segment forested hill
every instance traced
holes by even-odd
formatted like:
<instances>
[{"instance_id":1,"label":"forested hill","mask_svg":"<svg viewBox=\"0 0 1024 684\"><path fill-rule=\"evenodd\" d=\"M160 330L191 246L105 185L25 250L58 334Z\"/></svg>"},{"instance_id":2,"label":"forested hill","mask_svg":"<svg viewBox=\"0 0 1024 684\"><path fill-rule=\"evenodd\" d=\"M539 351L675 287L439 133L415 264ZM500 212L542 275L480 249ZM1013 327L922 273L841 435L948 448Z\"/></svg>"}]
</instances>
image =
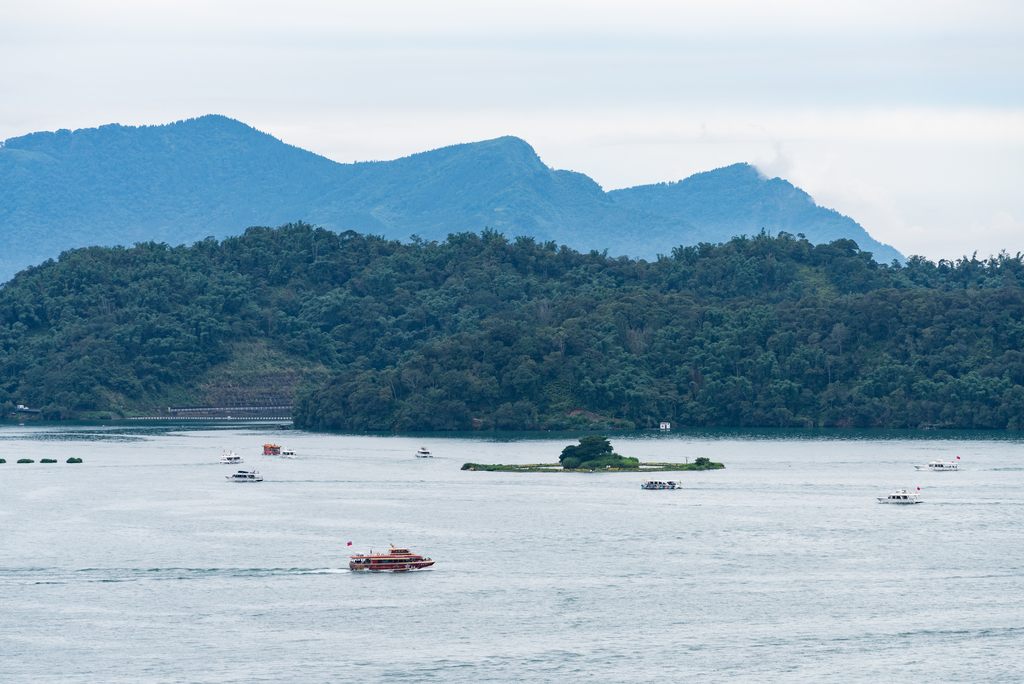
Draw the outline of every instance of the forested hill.
<instances>
[{"instance_id":1,"label":"forested hill","mask_svg":"<svg viewBox=\"0 0 1024 684\"><path fill-rule=\"evenodd\" d=\"M295 418L300 427L363 430L649 427L663 420L694 426L863 426L916 427L924 424L999 429L1024 427L1024 294L1021 256L936 264L912 257L905 267L878 264L848 240L817 246L791 235L738 237L723 244L680 248L653 262L608 257L523 238L511 242L495 231L453 234L445 241L407 243L298 225L250 229L241 237L177 247L147 242L130 249L96 247L66 252L59 261L27 270L0 290L0 406L8 413L17 402L40 408L47 419L110 409L115 415L153 406L287 400L298 394Z\"/></svg>"},{"instance_id":2,"label":"forested hill","mask_svg":"<svg viewBox=\"0 0 1024 684\"><path fill-rule=\"evenodd\" d=\"M586 175L547 167L525 141L511 137L447 147L391 161L342 164L292 146L227 117L208 116L161 126L132 127L115 125L73 131L41 132L7 140L0 144L0 237L5 247L0 266L0 282L71 247L126 245L150 241L186 244L212 236L236 235L248 225L276 225L299 218L337 231L354 230L406 241L413 234L440 241L450 232L477 231L489 226L508 236L528 235L585 250L596 249L650 259L679 245L728 240L731 236L759 231L803 233L814 243L850 238L885 262L902 257L893 248L877 243L853 220L817 206L808 196L781 179L767 180L745 163L703 174L680 183L607 192Z\"/></svg>"}]
</instances>

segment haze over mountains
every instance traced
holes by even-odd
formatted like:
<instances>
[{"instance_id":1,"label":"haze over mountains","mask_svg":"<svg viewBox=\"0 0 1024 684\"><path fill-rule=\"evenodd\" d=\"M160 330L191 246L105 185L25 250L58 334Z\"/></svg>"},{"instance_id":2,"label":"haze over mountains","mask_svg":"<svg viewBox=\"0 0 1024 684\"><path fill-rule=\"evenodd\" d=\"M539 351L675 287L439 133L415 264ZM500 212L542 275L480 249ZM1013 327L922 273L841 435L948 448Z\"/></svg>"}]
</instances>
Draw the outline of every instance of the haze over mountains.
<instances>
[{"instance_id":1,"label":"haze over mountains","mask_svg":"<svg viewBox=\"0 0 1024 684\"><path fill-rule=\"evenodd\" d=\"M275 226L299 219L337 231L352 230L405 240L414 234L428 240L444 240L449 233L494 228L510 237L524 235L586 251L607 249L609 254L651 259L680 245L726 241L735 235L785 231L804 234L815 244L848 237L882 263L904 256L873 239L855 220L815 204L809 195L784 180L764 178L749 164L736 164L678 181L606 192L586 174L548 168L525 141L512 137L451 146L391 161L342 164L282 142L235 120L212 115L160 126L129 127L113 124L92 129L35 133L5 141L0 148L0 238L4 247L0 281L73 247L163 241L173 245L240 234L251 225Z\"/></svg>"}]
</instances>

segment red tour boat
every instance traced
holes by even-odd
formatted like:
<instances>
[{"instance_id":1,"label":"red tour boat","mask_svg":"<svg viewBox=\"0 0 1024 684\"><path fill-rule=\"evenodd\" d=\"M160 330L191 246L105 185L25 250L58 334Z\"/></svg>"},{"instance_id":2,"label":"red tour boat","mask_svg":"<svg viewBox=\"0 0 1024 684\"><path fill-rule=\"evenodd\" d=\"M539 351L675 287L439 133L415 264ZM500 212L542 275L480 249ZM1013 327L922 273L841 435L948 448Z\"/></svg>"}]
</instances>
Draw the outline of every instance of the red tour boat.
<instances>
[{"instance_id":1,"label":"red tour boat","mask_svg":"<svg viewBox=\"0 0 1024 684\"><path fill-rule=\"evenodd\" d=\"M274 444L263 444L263 455L280 455L281 446Z\"/></svg>"},{"instance_id":2,"label":"red tour boat","mask_svg":"<svg viewBox=\"0 0 1024 684\"><path fill-rule=\"evenodd\" d=\"M382 554L356 555L350 557L350 570L357 571L369 571L378 572L382 571L401 572L426 568L434 564L433 560L419 555L410 553L408 549L391 546L390 553Z\"/></svg>"}]
</instances>

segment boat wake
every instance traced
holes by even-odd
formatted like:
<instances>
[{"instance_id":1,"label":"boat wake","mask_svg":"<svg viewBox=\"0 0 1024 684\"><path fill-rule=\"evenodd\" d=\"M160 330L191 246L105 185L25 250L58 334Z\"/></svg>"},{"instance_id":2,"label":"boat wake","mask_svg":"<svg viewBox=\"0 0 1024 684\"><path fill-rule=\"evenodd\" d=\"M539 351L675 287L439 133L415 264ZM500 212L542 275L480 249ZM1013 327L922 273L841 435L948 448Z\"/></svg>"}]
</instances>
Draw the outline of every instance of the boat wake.
<instances>
[{"instance_id":1,"label":"boat wake","mask_svg":"<svg viewBox=\"0 0 1024 684\"><path fill-rule=\"evenodd\" d=\"M0 585L21 584L46 585L51 584L136 582L141 581L166 581L199 580L215 578L246 578L283 576L349 574L349 568L322 567L318 568L191 568L171 567L166 568L88 568L73 570L58 568L0 568Z\"/></svg>"}]
</instances>

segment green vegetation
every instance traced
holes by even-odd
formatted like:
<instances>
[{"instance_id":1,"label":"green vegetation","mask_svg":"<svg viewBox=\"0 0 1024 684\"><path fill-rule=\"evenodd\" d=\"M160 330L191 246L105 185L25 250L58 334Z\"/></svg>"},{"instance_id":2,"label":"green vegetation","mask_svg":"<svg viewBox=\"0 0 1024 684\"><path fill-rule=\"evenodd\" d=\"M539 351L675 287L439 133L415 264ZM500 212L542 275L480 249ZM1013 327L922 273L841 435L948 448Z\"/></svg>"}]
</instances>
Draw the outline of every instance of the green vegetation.
<instances>
[{"instance_id":1,"label":"green vegetation","mask_svg":"<svg viewBox=\"0 0 1024 684\"><path fill-rule=\"evenodd\" d=\"M156 406L284 402L294 397L297 428L338 430L652 429L665 419L677 426L776 426L1024 428L1024 266L1019 255L934 263L912 256L905 266L879 264L849 240L816 246L796 235L737 237L724 244L681 247L653 262L588 254L523 237L511 242L495 231L453 234L444 242L400 242L291 224L277 228L250 228L244 236L174 248L161 244L75 250L20 275L0 290L0 414L14 417L15 403L42 409L42 420L108 411L117 417Z\"/></svg>"},{"instance_id":2,"label":"green vegetation","mask_svg":"<svg viewBox=\"0 0 1024 684\"><path fill-rule=\"evenodd\" d=\"M45 459L41 459L40 463L45 463L43 464L50 463L55 463L59 462L55 459L43 458Z\"/></svg>"},{"instance_id":3,"label":"green vegetation","mask_svg":"<svg viewBox=\"0 0 1024 684\"><path fill-rule=\"evenodd\" d=\"M16 462L20 464L27 463L34 463L35 461L31 459L24 458L19 460Z\"/></svg>"},{"instance_id":4,"label":"green vegetation","mask_svg":"<svg viewBox=\"0 0 1024 684\"><path fill-rule=\"evenodd\" d=\"M75 463L81 463L84 461L80 458L75 457L71 457L65 462L74 464Z\"/></svg>"},{"instance_id":5,"label":"green vegetation","mask_svg":"<svg viewBox=\"0 0 1024 684\"><path fill-rule=\"evenodd\" d=\"M579 445L569 445L564 448L559 458L560 463L564 469L571 470L575 469L594 470L599 468L634 469L639 468L639 460L635 458L625 458L614 452L609 442L606 438L598 436L586 436L579 439Z\"/></svg>"},{"instance_id":6,"label":"green vegetation","mask_svg":"<svg viewBox=\"0 0 1024 684\"><path fill-rule=\"evenodd\" d=\"M563 468L559 463L541 464L487 464L465 463L460 470L499 472L641 472L646 473L691 470L701 470L724 469L724 465L720 463L714 463L707 459L697 459L705 463L639 463L635 466L630 465L621 467L606 465L600 468L588 469L583 468L569 469Z\"/></svg>"},{"instance_id":7,"label":"green vegetation","mask_svg":"<svg viewBox=\"0 0 1024 684\"><path fill-rule=\"evenodd\" d=\"M238 235L247 225L278 225L298 217L336 231L355 230L405 240L415 233L426 239L443 240L448 233L478 230L488 225L509 236L527 234L540 241L555 240L577 249L608 248L613 253L651 259L677 245L728 240L732 235L760 230L804 232L815 244L841 238L853 239L886 261L900 256L890 247L878 244L853 220L816 205L809 196L782 179L763 179L755 168L743 163L694 176L681 182L605 192L585 174L549 169L525 141L510 137L447 147L392 161L341 164L290 145L224 116L206 116L161 126L108 125L97 128L34 133L0 142L0 237L5 249L0 265L0 283L26 267L54 257L69 247L157 242L190 243L211 236Z\"/></svg>"},{"instance_id":8,"label":"green vegetation","mask_svg":"<svg viewBox=\"0 0 1024 684\"><path fill-rule=\"evenodd\" d=\"M559 463L543 464L487 464L465 463L460 470L518 472L603 472L636 471L651 472L689 470L703 470L724 468L724 464L714 463L703 457L697 458L693 464L667 463L641 463L639 459L623 457L614 452L608 438L592 435L579 438L579 445L569 445L564 448L559 458Z\"/></svg>"}]
</instances>

